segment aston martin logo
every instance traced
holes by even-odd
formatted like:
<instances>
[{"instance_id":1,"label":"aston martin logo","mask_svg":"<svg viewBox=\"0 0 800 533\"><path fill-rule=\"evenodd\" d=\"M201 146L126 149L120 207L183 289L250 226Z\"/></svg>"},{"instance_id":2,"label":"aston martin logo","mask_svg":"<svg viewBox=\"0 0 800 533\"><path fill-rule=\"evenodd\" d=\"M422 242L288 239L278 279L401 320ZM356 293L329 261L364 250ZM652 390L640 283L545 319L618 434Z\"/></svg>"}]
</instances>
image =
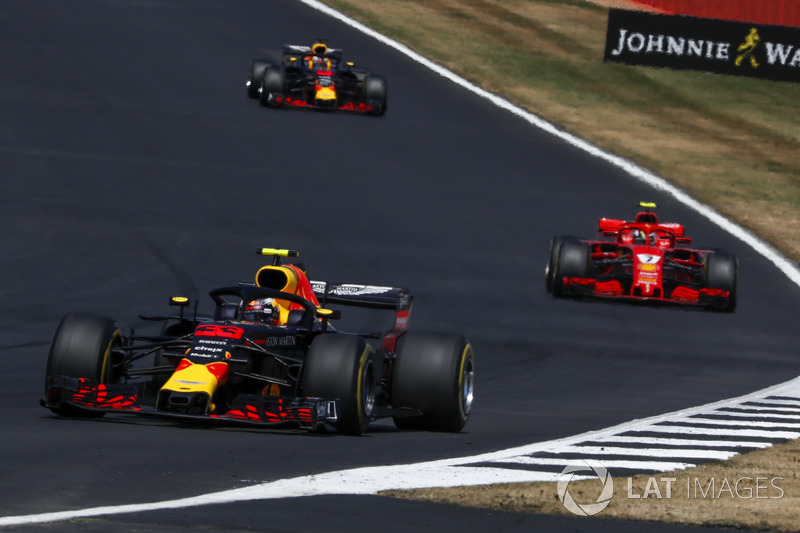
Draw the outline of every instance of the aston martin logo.
<instances>
[{"instance_id":1,"label":"aston martin logo","mask_svg":"<svg viewBox=\"0 0 800 533\"><path fill-rule=\"evenodd\" d=\"M744 42L738 46L737 51L740 52L735 61L735 64L738 68L747 59L753 69L757 69L759 65L753 54L761 39L756 28L751 28L750 32L745 38Z\"/></svg>"},{"instance_id":2,"label":"aston martin logo","mask_svg":"<svg viewBox=\"0 0 800 533\"><path fill-rule=\"evenodd\" d=\"M366 285L344 284L335 287L330 293L336 295L365 295L386 293L390 291L391 287L370 286Z\"/></svg>"}]
</instances>

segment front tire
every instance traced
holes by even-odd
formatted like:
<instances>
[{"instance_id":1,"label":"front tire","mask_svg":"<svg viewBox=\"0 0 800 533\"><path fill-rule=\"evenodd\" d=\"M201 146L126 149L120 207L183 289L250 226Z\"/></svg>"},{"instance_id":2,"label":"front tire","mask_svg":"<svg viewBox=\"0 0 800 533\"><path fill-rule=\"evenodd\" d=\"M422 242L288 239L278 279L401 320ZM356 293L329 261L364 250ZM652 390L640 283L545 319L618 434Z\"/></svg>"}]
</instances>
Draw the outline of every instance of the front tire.
<instances>
[{"instance_id":1,"label":"front tire","mask_svg":"<svg viewBox=\"0 0 800 533\"><path fill-rule=\"evenodd\" d=\"M562 243L565 241L575 241L579 240L578 237L568 236L556 236L551 239L549 257L545 272L546 276L546 287L547 291L552 293L553 289L553 283L556 273L556 265L557 265Z\"/></svg>"},{"instance_id":2,"label":"front tire","mask_svg":"<svg viewBox=\"0 0 800 533\"><path fill-rule=\"evenodd\" d=\"M265 70L270 66L265 60L257 59L251 62L248 79L247 90L247 96L252 99L257 99L259 96L259 91Z\"/></svg>"},{"instance_id":3,"label":"front tire","mask_svg":"<svg viewBox=\"0 0 800 533\"><path fill-rule=\"evenodd\" d=\"M551 291L554 296L559 297L567 296L564 283L564 278L579 277L586 277L588 273L590 264L591 252L589 244L581 241L564 238L561 242L558 254L556 255L555 264L552 269L553 275L551 282Z\"/></svg>"},{"instance_id":4,"label":"front tire","mask_svg":"<svg viewBox=\"0 0 800 533\"><path fill-rule=\"evenodd\" d=\"M373 107L372 114L378 116L385 114L388 104L388 98L386 81L383 77L375 75L369 75L364 78L365 97L367 104Z\"/></svg>"},{"instance_id":5,"label":"front tire","mask_svg":"<svg viewBox=\"0 0 800 533\"><path fill-rule=\"evenodd\" d=\"M277 100L283 97L285 84L285 72L282 68L274 67L269 67L265 69L261 83L260 104L266 107L280 107L282 104Z\"/></svg>"},{"instance_id":6,"label":"front tire","mask_svg":"<svg viewBox=\"0 0 800 533\"><path fill-rule=\"evenodd\" d=\"M108 318L80 313L73 313L65 316L59 325L51 341L47 361L45 386L47 386L47 377L64 376L72 378L84 378L92 380L99 384L109 384L118 381L121 373L121 362L114 357L115 348L122 344L122 333L116 322ZM102 416L102 413L94 413L72 407L67 408L50 408L54 413L65 416Z\"/></svg>"},{"instance_id":7,"label":"front tire","mask_svg":"<svg viewBox=\"0 0 800 533\"><path fill-rule=\"evenodd\" d=\"M736 307L736 296L738 281L738 262L735 256L724 252L715 252L708 255L706 261L706 288L725 290L729 292L729 298L718 309L727 312L733 312Z\"/></svg>"},{"instance_id":8,"label":"front tire","mask_svg":"<svg viewBox=\"0 0 800 533\"><path fill-rule=\"evenodd\" d=\"M303 375L303 387L305 396L338 399L338 430L342 433L353 435L360 435L368 429L374 407L374 394L375 376L373 360L373 349L362 337L348 335L323 334L313 340L309 349L304 366Z\"/></svg>"},{"instance_id":9,"label":"front tire","mask_svg":"<svg viewBox=\"0 0 800 533\"><path fill-rule=\"evenodd\" d=\"M458 335L431 333L405 333L398 342L396 358L393 365L391 399L393 408L409 408L423 414L409 417L394 416L395 426L401 429L425 429L437 431L460 432L467 422L473 402L475 361L472 347L468 340Z\"/></svg>"}]
</instances>

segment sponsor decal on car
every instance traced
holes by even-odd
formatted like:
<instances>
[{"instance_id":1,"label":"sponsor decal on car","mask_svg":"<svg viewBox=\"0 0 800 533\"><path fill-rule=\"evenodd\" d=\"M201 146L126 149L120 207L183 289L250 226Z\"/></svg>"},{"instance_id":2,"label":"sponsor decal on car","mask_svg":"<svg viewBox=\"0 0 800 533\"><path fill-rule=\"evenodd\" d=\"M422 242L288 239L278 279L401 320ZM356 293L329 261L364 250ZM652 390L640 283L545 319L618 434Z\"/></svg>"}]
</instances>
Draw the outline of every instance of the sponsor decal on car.
<instances>
[{"instance_id":1,"label":"sponsor decal on car","mask_svg":"<svg viewBox=\"0 0 800 533\"><path fill-rule=\"evenodd\" d=\"M657 255L647 254L637 254L638 261L641 263L654 265L660 261L661 257Z\"/></svg>"},{"instance_id":2,"label":"sponsor decal on car","mask_svg":"<svg viewBox=\"0 0 800 533\"><path fill-rule=\"evenodd\" d=\"M366 285L345 284L337 286L329 293L335 295L359 295L382 294L392 291L391 287L372 286Z\"/></svg>"},{"instance_id":3,"label":"sponsor decal on car","mask_svg":"<svg viewBox=\"0 0 800 533\"><path fill-rule=\"evenodd\" d=\"M268 347L281 346L292 346L296 345L296 341L295 337L291 336L275 336L273 337L267 337L264 341L264 345Z\"/></svg>"},{"instance_id":4,"label":"sponsor decal on car","mask_svg":"<svg viewBox=\"0 0 800 533\"><path fill-rule=\"evenodd\" d=\"M195 331L195 336L205 336L226 338L235 339L240 339L244 333L244 329L235 326L212 324L205 324L197 327Z\"/></svg>"},{"instance_id":5,"label":"sponsor decal on car","mask_svg":"<svg viewBox=\"0 0 800 533\"><path fill-rule=\"evenodd\" d=\"M312 287L313 292L321 294L324 293L327 287L327 283L326 282L316 281L310 281L310 283Z\"/></svg>"}]
</instances>

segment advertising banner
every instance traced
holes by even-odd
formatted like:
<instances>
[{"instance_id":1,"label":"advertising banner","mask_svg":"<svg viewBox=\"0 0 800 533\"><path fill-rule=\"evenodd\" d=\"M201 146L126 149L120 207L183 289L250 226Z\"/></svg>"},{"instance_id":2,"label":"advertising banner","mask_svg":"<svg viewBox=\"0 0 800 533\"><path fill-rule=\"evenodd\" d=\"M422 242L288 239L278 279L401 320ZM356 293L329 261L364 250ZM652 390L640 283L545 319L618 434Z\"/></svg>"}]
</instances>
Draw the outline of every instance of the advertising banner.
<instances>
[{"instance_id":1,"label":"advertising banner","mask_svg":"<svg viewBox=\"0 0 800 533\"><path fill-rule=\"evenodd\" d=\"M665 15L615 9L610 8L604 60L632 65L687 69L784 81L800 82L800 28L728 21L682 16Z\"/></svg>"}]
</instances>

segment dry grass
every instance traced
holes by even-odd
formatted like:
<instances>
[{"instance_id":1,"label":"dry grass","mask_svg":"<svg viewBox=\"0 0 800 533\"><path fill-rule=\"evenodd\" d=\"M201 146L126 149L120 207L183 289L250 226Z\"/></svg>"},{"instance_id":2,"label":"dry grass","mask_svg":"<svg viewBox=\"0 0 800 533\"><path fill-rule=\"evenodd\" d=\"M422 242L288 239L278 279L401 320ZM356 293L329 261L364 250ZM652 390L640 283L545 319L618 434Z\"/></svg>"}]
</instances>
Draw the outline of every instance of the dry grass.
<instances>
[{"instance_id":1,"label":"dry grass","mask_svg":"<svg viewBox=\"0 0 800 533\"><path fill-rule=\"evenodd\" d=\"M614 495L608 507L596 516L600 518L609 518L760 529L779 531L799 531L800 525L797 510L800 505L800 443L793 441L767 449L737 456L727 461L675 472L614 479ZM474 487L383 492L385 496L465 505L514 512L560 514L571 515L558 498L555 483L522 483ZM569 491L577 503L594 503L602 490L598 479L570 482Z\"/></svg>"},{"instance_id":2,"label":"dry grass","mask_svg":"<svg viewBox=\"0 0 800 533\"><path fill-rule=\"evenodd\" d=\"M800 260L800 85L686 71L633 67L602 63L608 7L632 7L626 0L324 0L328 4L401 41L417 51L465 77L573 133L651 169L740 224L753 230L795 260ZM672 498L627 499L627 483L617 483L614 500L600 516L800 531L797 516L799 444L794 442L735 458L731 461L675 473L675 491ZM410 491L391 495L526 512L568 513L556 497L555 484L522 484L485 487ZM785 477L778 483L784 491L783 498L706 498L686 497L686 482L695 480L706 488L710 479L733 481L745 477ZM647 477L633 479L632 493L643 494ZM598 489L589 481L574 488L593 495Z\"/></svg>"}]
</instances>

